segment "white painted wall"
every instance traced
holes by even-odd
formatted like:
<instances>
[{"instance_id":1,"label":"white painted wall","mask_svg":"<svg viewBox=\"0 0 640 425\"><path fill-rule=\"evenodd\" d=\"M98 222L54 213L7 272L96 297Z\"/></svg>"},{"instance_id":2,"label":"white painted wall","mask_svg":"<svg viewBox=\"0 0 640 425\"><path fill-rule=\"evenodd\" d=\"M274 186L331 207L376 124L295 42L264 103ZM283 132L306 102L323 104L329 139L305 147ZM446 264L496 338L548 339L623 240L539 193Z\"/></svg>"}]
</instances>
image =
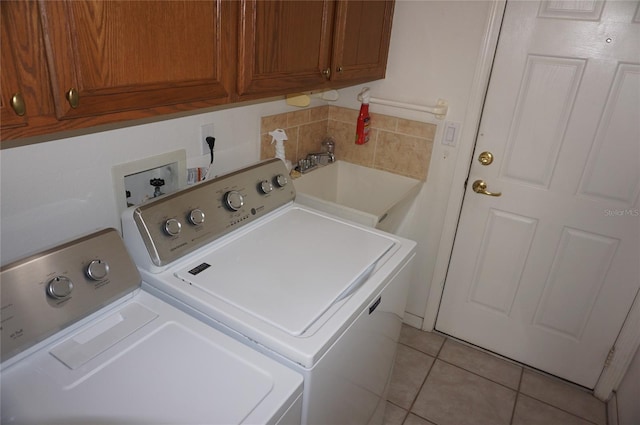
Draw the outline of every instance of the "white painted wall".
<instances>
[{"instance_id":1,"label":"white painted wall","mask_svg":"<svg viewBox=\"0 0 640 425\"><path fill-rule=\"evenodd\" d=\"M124 128L7 149L0 150L0 258L3 265L18 258L101 228L120 226L112 177L112 166L180 149L187 150L187 166L208 166L209 156L201 156L200 125L213 123L216 140L216 156L213 172L219 174L253 163L259 159L260 117L294 109L280 100Z\"/></svg>"}]
</instances>

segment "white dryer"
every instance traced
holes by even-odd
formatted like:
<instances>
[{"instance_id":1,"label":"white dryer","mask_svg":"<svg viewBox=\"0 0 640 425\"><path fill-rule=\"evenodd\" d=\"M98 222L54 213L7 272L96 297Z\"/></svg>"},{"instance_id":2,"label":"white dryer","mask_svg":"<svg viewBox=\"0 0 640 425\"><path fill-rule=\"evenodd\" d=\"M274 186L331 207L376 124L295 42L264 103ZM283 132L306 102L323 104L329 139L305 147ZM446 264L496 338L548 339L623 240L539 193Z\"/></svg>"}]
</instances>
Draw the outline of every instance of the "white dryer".
<instances>
[{"instance_id":1,"label":"white dryer","mask_svg":"<svg viewBox=\"0 0 640 425\"><path fill-rule=\"evenodd\" d=\"M140 276L116 230L106 229L4 267L0 271L1 298L1 424L277 424L300 424L303 380L300 375L206 325L154 296L140 289Z\"/></svg>"},{"instance_id":2,"label":"white dryer","mask_svg":"<svg viewBox=\"0 0 640 425\"><path fill-rule=\"evenodd\" d=\"M125 211L123 215L123 237L143 276L143 287L198 318L302 374L304 382L302 422L306 424L354 424L381 423L415 255L414 242L337 218L295 203L295 189L281 160L268 160Z\"/></svg>"}]
</instances>

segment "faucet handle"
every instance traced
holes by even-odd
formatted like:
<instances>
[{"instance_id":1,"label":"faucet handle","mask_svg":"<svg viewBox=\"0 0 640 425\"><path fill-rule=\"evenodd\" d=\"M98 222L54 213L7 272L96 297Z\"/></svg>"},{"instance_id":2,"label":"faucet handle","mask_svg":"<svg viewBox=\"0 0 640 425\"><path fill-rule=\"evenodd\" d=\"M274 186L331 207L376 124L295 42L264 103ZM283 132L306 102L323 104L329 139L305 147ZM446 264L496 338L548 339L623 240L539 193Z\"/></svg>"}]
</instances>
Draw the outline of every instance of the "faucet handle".
<instances>
[{"instance_id":1,"label":"faucet handle","mask_svg":"<svg viewBox=\"0 0 640 425\"><path fill-rule=\"evenodd\" d=\"M333 154L334 152L335 146L335 142L332 137L328 137L323 140L321 144L325 148L326 152Z\"/></svg>"}]
</instances>

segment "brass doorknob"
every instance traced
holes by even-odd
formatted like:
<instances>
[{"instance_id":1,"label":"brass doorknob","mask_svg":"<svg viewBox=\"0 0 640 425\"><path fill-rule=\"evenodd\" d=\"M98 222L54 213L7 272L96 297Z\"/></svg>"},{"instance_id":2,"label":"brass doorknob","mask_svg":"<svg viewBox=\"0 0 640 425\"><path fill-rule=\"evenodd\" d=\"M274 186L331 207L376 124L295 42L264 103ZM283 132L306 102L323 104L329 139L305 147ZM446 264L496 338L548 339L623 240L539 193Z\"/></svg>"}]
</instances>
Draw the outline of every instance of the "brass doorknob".
<instances>
[{"instance_id":1,"label":"brass doorknob","mask_svg":"<svg viewBox=\"0 0 640 425\"><path fill-rule=\"evenodd\" d=\"M331 75L331 69L329 68L325 68L327 69L322 70L322 74L325 78L329 79Z\"/></svg>"},{"instance_id":2,"label":"brass doorknob","mask_svg":"<svg viewBox=\"0 0 640 425\"><path fill-rule=\"evenodd\" d=\"M502 195L501 192L490 192L486 190L487 188L487 184L482 180L477 180L473 183L472 187L473 191L477 193L486 195L491 196L495 196L497 197Z\"/></svg>"},{"instance_id":3,"label":"brass doorknob","mask_svg":"<svg viewBox=\"0 0 640 425\"><path fill-rule=\"evenodd\" d=\"M492 153L487 151L484 151L479 155L478 160L481 164L485 166L490 165L493 161L494 157Z\"/></svg>"}]
</instances>

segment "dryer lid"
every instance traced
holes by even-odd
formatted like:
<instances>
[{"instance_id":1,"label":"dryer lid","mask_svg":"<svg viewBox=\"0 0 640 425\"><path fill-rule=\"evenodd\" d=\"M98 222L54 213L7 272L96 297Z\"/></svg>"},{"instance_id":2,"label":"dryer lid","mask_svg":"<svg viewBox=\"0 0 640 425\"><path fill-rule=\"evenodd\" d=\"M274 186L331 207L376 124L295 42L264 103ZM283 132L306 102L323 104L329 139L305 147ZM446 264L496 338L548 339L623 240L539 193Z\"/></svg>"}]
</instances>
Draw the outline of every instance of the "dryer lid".
<instances>
[{"instance_id":1,"label":"dryer lid","mask_svg":"<svg viewBox=\"0 0 640 425\"><path fill-rule=\"evenodd\" d=\"M351 294L368 279L378 262L395 244L394 240L352 225L312 211L292 207L282 214L254 229L213 250L176 272L176 276L203 291L237 308L294 336L300 336L335 303Z\"/></svg>"}]
</instances>

